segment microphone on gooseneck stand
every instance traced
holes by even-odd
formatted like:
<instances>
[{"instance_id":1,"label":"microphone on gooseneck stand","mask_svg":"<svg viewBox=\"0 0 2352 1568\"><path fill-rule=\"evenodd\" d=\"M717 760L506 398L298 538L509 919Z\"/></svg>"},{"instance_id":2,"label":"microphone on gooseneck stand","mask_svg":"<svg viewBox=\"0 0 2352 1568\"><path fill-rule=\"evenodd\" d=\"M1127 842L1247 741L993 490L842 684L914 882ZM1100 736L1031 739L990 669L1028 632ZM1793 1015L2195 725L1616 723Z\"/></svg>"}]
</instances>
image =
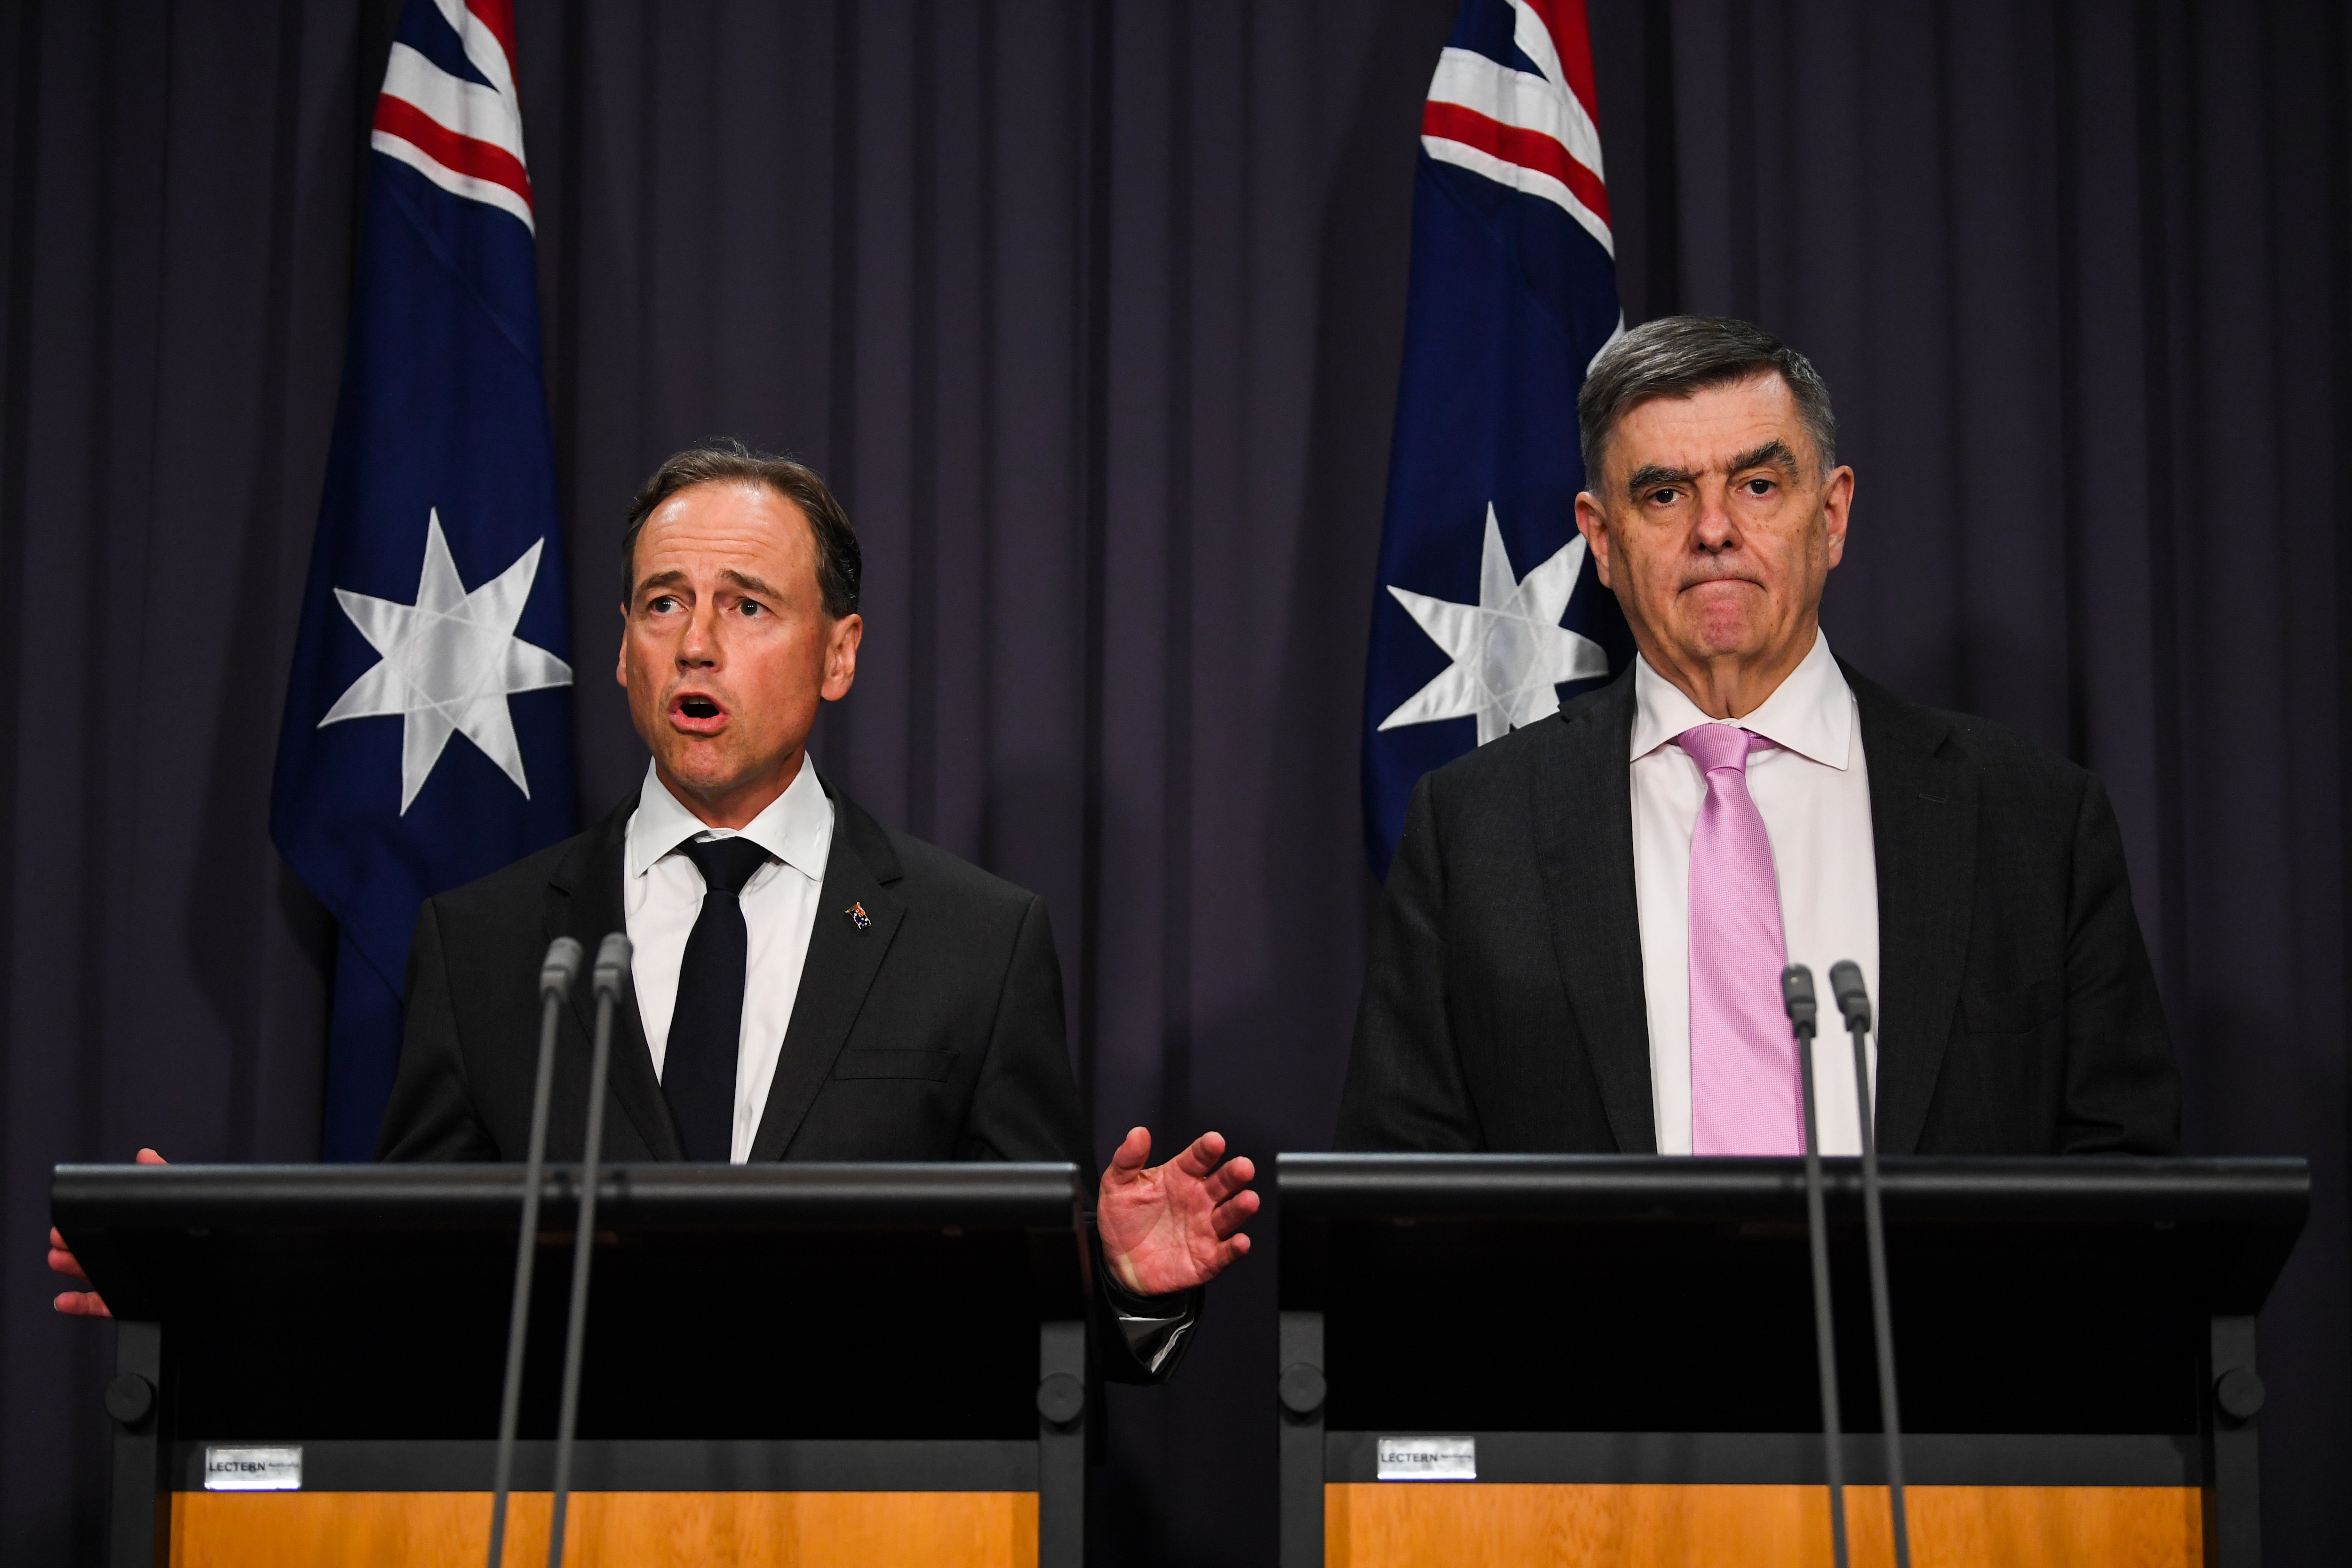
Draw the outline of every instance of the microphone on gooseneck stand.
<instances>
[{"instance_id":1,"label":"microphone on gooseneck stand","mask_svg":"<svg viewBox=\"0 0 2352 1568\"><path fill-rule=\"evenodd\" d=\"M1813 1078L1812 1047L1817 1026L1817 1005L1812 976L1806 965L1790 963L1781 976L1784 1007L1799 1048L1804 1143L1803 1151L1826 1477L1830 1495L1834 1568L1849 1568L1846 1513L1843 1496L1841 1423L1822 1175L1821 1167Z\"/></svg>"},{"instance_id":2,"label":"microphone on gooseneck stand","mask_svg":"<svg viewBox=\"0 0 2352 1568\"><path fill-rule=\"evenodd\" d=\"M494 1502L488 1559L488 1568L501 1568L532 1282L555 1041L562 1005L575 982L583 959L583 948L575 939L558 936L546 951L539 981L542 1012L520 1226L519 1237L494 1482Z\"/></svg>"},{"instance_id":3,"label":"microphone on gooseneck stand","mask_svg":"<svg viewBox=\"0 0 2352 1568\"><path fill-rule=\"evenodd\" d=\"M548 1568L561 1568L568 1500L570 1462L577 1421L578 1396L598 1193L604 1102L606 1097L613 1018L631 972L632 946L624 932L607 933L600 944L592 975L596 1005L584 1142L580 1174L579 1205L554 1472Z\"/></svg>"},{"instance_id":4,"label":"microphone on gooseneck stand","mask_svg":"<svg viewBox=\"0 0 2352 1568\"><path fill-rule=\"evenodd\" d=\"M1865 1043L1873 1024L1871 1005L1862 971L1851 961L1840 961L1830 971L1832 989L1851 1036L1861 1134L1865 1224L1876 1357L1896 1568L1910 1568L1900 1427L1874 1125L1874 1101Z\"/></svg>"}]
</instances>

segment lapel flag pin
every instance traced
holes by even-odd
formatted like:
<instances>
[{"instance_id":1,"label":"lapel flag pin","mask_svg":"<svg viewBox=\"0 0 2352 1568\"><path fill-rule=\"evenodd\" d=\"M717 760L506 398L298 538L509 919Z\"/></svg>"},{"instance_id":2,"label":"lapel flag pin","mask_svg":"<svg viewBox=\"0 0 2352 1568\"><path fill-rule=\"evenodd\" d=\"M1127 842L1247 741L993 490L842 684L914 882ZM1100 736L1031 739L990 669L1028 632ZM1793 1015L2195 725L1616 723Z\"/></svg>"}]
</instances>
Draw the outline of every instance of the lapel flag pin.
<instances>
[{"instance_id":1,"label":"lapel flag pin","mask_svg":"<svg viewBox=\"0 0 2352 1568\"><path fill-rule=\"evenodd\" d=\"M855 903L845 911L856 930L862 931L869 928L872 923L871 918L864 909L861 901Z\"/></svg>"}]
</instances>

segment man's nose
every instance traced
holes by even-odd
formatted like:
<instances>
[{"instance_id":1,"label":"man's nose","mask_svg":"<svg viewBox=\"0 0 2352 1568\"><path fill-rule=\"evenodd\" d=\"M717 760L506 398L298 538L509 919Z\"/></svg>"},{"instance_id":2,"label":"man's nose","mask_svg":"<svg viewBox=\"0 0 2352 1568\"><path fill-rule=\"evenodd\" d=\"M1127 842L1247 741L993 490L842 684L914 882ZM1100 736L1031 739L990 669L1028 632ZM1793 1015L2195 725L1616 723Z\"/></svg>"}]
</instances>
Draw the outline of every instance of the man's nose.
<instances>
[{"instance_id":1,"label":"man's nose","mask_svg":"<svg viewBox=\"0 0 2352 1568\"><path fill-rule=\"evenodd\" d=\"M714 664L718 659L717 613L713 606L698 606L688 615L685 633L677 647L677 658L680 665L698 667Z\"/></svg>"},{"instance_id":2,"label":"man's nose","mask_svg":"<svg viewBox=\"0 0 2352 1568\"><path fill-rule=\"evenodd\" d=\"M1728 489L1702 487L1698 496L1698 514L1695 537L1697 547L1712 554L1735 547L1738 544L1738 531L1728 507Z\"/></svg>"}]
</instances>

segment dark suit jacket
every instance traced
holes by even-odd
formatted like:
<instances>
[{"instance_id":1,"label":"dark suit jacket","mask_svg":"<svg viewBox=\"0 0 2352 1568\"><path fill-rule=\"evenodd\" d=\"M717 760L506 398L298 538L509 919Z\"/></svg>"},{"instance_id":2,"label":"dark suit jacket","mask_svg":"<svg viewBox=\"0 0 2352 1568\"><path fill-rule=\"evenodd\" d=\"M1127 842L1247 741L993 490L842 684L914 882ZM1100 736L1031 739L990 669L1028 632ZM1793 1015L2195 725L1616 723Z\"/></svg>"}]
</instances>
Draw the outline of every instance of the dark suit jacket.
<instances>
[{"instance_id":1,"label":"dark suit jacket","mask_svg":"<svg viewBox=\"0 0 2352 1568\"><path fill-rule=\"evenodd\" d=\"M785 1040L751 1156L753 1161L1067 1161L1094 1173L1087 1121L1066 1054L1059 965L1042 900L919 840L889 832L828 783L836 824L817 917ZM592 959L604 934L625 929L622 878L632 795L593 829L424 904L413 941L407 975L404 1050L376 1150L378 1160L516 1161L527 1156L541 1012L536 976L550 941L570 934ZM619 1163L684 1159L632 994L615 1013L603 1158ZM548 1140L550 1160L582 1157L594 1002L584 973L559 1025ZM1097 1335L1110 1376L1140 1376L1117 1330ZM1137 1299L1118 1291L1097 1268L1103 1289L1129 1311L1176 1311L1171 1299ZM861 906L871 923L860 930L847 911Z\"/></svg>"},{"instance_id":2,"label":"dark suit jacket","mask_svg":"<svg viewBox=\"0 0 2352 1568\"><path fill-rule=\"evenodd\" d=\"M1087 1123L1066 1058L1059 967L1043 900L923 842L891 833L830 785L836 825L819 908L792 1018L751 1158L814 1161L1066 1160L1093 1170ZM403 1058L377 1147L380 1160L520 1160L528 1142L540 1016L537 973L548 942L569 933L592 959L604 934L625 929L621 876L633 795L592 830L425 904L411 948ZM632 995L616 1014L604 1157L618 1162L684 1159ZM580 1158L594 1004L583 973L559 1034L548 1147L551 1160ZM861 905L872 923L861 931L846 911Z\"/></svg>"},{"instance_id":3,"label":"dark suit jacket","mask_svg":"<svg viewBox=\"0 0 2352 1568\"><path fill-rule=\"evenodd\" d=\"M2097 779L1993 724L1904 701L1846 668L1858 704L1873 817L1880 923L1878 1138L1888 1153L2174 1152L2179 1142L2179 1082L2158 995L2133 909L2116 822ZM1376 926L1338 1130L1340 1149L1654 1153L1656 1143L1633 859L1629 757L1635 699L1632 673L1425 777L1416 789ZM1824 989L1824 1035L1838 1028Z\"/></svg>"}]
</instances>

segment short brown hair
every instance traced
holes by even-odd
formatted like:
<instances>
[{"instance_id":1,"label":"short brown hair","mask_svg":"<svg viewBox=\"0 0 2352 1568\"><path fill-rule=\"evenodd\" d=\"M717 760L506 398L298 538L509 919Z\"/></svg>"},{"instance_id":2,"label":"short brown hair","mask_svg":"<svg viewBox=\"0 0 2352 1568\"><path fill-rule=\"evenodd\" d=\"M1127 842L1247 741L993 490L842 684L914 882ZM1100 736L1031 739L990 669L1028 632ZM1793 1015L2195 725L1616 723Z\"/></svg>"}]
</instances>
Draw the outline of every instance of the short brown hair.
<instances>
[{"instance_id":1,"label":"short brown hair","mask_svg":"<svg viewBox=\"0 0 2352 1568\"><path fill-rule=\"evenodd\" d=\"M1577 399L1580 444L1588 489L1598 490L1604 444L1617 424L1635 405L1662 397L1688 397L1702 390L1738 384L1766 374L1777 374L1791 394L1809 433L1822 474L1835 465L1836 422L1826 384L1806 357L1753 323L1732 318L1671 315L1626 331L1595 356Z\"/></svg>"},{"instance_id":2,"label":"short brown hair","mask_svg":"<svg viewBox=\"0 0 2352 1568\"><path fill-rule=\"evenodd\" d=\"M818 584L825 614L835 620L857 611L863 559L856 534L843 507L818 473L791 458L756 451L734 437L709 437L667 458L634 498L621 539L622 603L625 610L635 593L634 549L647 517L674 494L700 484L731 481L762 486L795 506L809 522L816 550Z\"/></svg>"}]
</instances>

